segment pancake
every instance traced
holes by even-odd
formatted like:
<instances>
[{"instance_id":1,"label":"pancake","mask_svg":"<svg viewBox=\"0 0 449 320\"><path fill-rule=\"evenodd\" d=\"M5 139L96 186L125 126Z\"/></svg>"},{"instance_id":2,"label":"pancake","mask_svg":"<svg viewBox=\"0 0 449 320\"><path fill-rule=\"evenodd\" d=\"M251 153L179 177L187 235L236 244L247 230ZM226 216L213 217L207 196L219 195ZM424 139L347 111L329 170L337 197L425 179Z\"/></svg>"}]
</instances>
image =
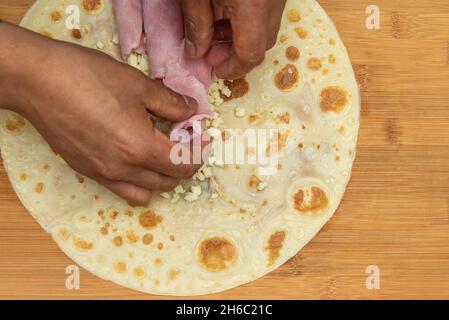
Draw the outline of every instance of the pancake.
<instances>
[{"instance_id":1,"label":"pancake","mask_svg":"<svg viewBox=\"0 0 449 320\"><path fill-rule=\"evenodd\" d=\"M338 207L348 184L355 155L359 125L360 105L359 91L347 52L332 22L315 0L288 0L277 44L267 53L265 61L244 78L234 81L217 80L211 87L209 98L215 117L208 122L209 131L216 134L216 142L242 148L247 158L261 148L268 154L275 153L275 163L228 162L219 157L219 149L215 149L208 162L191 181L186 181L174 191L157 195L146 209L132 207L97 183L74 172L48 145L27 120L9 111L0 110L0 145L5 167L14 190L28 211L53 238L60 248L78 264L99 277L133 289L152 294L181 296L209 294L229 289L257 279L278 268L295 255L312 239L332 216ZM23 19L21 25L31 30L53 38L100 50L123 62L120 52L111 1L38 0ZM79 5L82 23L79 29L69 30L65 27L68 5ZM267 140L276 140L276 149L258 139L255 146L245 142L246 133L268 131ZM132 54L124 60L148 74L148 61L146 56Z\"/></svg>"}]
</instances>

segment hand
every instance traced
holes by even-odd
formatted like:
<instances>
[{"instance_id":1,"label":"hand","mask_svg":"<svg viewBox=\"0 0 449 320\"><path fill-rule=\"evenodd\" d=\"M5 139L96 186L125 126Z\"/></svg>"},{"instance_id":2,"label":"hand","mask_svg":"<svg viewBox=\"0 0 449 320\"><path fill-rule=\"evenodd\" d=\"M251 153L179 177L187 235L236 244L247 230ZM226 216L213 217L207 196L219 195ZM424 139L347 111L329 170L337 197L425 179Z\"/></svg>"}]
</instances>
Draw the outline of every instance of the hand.
<instances>
[{"instance_id":1,"label":"hand","mask_svg":"<svg viewBox=\"0 0 449 320\"><path fill-rule=\"evenodd\" d=\"M20 73L23 88L16 111L28 118L50 145L56 153L60 154L74 170L99 182L134 205L146 205L152 196L151 190L167 191L173 189L182 179L191 177L198 168L193 165L174 165L170 160L170 151L174 144L164 135L154 128L147 114L147 110L157 116L173 121L182 121L196 113L195 107L189 108L182 97L165 88L161 82L149 80L144 74L97 51L47 39L15 27L11 40L27 42L24 61L27 71ZM40 57L30 61L30 57Z\"/></svg>"},{"instance_id":2,"label":"hand","mask_svg":"<svg viewBox=\"0 0 449 320\"><path fill-rule=\"evenodd\" d=\"M265 52L275 45L286 0L212 0L181 0L183 7L187 42L186 51L191 58L198 58L207 53L207 60L214 68L216 74L219 78L230 79L235 79L243 76L264 60ZM218 45L211 47L214 36L214 20L229 19L232 27L232 43Z\"/></svg>"}]
</instances>

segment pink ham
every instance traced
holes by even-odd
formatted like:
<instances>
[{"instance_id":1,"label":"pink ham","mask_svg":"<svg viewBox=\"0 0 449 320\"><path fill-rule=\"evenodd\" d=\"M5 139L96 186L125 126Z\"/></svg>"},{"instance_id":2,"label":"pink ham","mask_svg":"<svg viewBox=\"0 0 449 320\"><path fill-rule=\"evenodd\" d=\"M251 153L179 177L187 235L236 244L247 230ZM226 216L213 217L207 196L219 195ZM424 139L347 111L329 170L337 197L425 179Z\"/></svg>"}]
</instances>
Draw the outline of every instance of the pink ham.
<instances>
[{"instance_id":1,"label":"pink ham","mask_svg":"<svg viewBox=\"0 0 449 320\"><path fill-rule=\"evenodd\" d=\"M156 78L166 78L167 68L170 64L175 64L179 61L181 44L184 37L183 20L182 8L178 0L143 0L143 11L144 25L147 41L147 50L150 60L151 77Z\"/></svg>"},{"instance_id":2,"label":"pink ham","mask_svg":"<svg viewBox=\"0 0 449 320\"><path fill-rule=\"evenodd\" d=\"M134 51L142 54L145 50L143 24L143 18L142 14L143 6L142 0L113 0L113 4L116 15L117 26L120 40L120 45L122 54L127 55Z\"/></svg>"},{"instance_id":3,"label":"pink ham","mask_svg":"<svg viewBox=\"0 0 449 320\"><path fill-rule=\"evenodd\" d=\"M191 128L193 120L200 120L208 117L212 115L207 96L208 89L210 85L212 68L206 63L205 59L194 60L187 58L184 52L184 26L182 8L179 0L143 0L143 7L144 25L146 36L146 45L150 60L151 78L162 78L166 86L179 94L193 98L198 104L198 114L193 118L181 123L175 124L175 129L182 128Z\"/></svg>"}]
</instances>

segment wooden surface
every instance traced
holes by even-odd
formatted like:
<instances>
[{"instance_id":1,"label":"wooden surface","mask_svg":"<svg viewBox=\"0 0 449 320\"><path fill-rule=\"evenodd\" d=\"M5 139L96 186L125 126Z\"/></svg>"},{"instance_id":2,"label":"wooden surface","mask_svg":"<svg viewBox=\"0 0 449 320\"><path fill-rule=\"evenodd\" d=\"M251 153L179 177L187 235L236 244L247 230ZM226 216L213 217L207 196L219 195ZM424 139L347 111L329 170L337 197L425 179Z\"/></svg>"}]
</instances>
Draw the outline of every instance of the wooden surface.
<instances>
[{"instance_id":1,"label":"wooden surface","mask_svg":"<svg viewBox=\"0 0 449 320\"><path fill-rule=\"evenodd\" d=\"M338 212L317 237L299 254L275 272L250 284L206 298L318 299L365 298L449 298L449 2L445 0L377 0L376 4L381 8L381 29L373 32L365 28L365 8L372 0L324 0L319 1L334 20L349 51L361 86L363 105L358 153L351 182ZM160 298L138 293L98 279L84 270L81 274L81 291L69 291L65 289L65 268L72 263L23 208L15 196L2 166L0 172L0 298ZM22 0L11 1L0 0L0 18L14 23L18 21L32 1ZM378 265L381 273L380 290L368 290L365 285L365 268L369 265Z\"/></svg>"}]
</instances>

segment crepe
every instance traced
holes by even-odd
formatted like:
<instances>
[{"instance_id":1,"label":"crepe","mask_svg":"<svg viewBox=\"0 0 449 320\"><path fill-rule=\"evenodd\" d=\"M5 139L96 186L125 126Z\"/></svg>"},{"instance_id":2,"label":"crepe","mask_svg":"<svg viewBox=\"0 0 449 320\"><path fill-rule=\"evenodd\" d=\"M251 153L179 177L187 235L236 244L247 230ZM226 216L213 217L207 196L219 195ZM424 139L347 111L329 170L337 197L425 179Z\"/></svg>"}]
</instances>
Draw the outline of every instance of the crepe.
<instances>
[{"instance_id":1,"label":"crepe","mask_svg":"<svg viewBox=\"0 0 449 320\"><path fill-rule=\"evenodd\" d=\"M10 111L0 111L0 144L5 167L16 193L29 212L53 238L61 249L77 263L99 277L139 291L164 295L198 295L223 291L254 280L278 268L308 243L331 217L338 207L350 178L359 127L360 100L358 88L346 50L331 20L315 0L288 0L277 45L267 53L265 62L242 79L235 81L218 81L213 84L209 97L215 115L208 125L226 142L250 129L276 129L278 163L266 170L265 164L226 164L215 154L192 181L186 181L174 191L156 196L147 208L133 208L97 183L74 172L60 157L56 155L28 121ZM22 26L54 38L101 50L121 61L111 1L38 0L22 21ZM79 30L67 30L64 23L66 16L65 10L71 3L81 7L81 26ZM128 62L148 73L145 57L131 56ZM244 148L247 155L254 153L254 146Z\"/></svg>"}]
</instances>

